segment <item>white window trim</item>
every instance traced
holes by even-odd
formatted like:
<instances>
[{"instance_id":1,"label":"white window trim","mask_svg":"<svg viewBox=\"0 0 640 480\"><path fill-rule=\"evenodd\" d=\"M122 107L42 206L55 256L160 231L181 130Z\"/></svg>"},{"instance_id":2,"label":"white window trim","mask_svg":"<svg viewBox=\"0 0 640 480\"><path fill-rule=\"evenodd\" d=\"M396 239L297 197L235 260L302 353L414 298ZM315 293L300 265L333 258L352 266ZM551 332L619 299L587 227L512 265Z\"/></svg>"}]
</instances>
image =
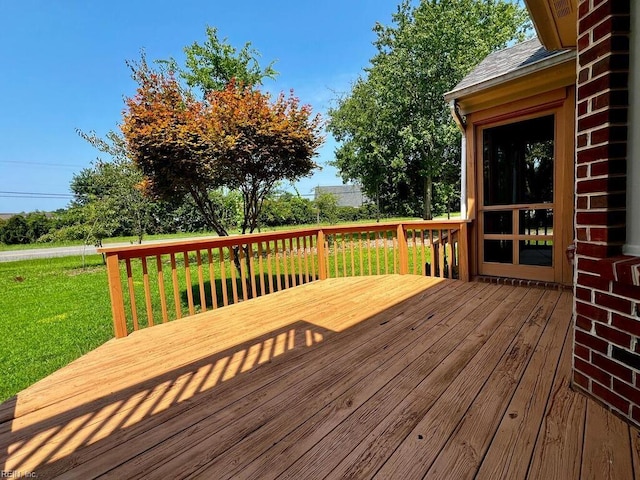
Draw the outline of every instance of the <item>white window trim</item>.
<instances>
[{"instance_id":1,"label":"white window trim","mask_svg":"<svg viewBox=\"0 0 640 480\"><path fill-rule=\"evenodd\" d=\"M635 256L640 256L640 92L634 87L640 79L640 31L640 8L637 1L632 1L631 7L630 57L629 62L629 100L628 123L627 177L626 206L627 210L626 219L626 243L623 248L623 253Z\"/></svg>"}]
</instances>

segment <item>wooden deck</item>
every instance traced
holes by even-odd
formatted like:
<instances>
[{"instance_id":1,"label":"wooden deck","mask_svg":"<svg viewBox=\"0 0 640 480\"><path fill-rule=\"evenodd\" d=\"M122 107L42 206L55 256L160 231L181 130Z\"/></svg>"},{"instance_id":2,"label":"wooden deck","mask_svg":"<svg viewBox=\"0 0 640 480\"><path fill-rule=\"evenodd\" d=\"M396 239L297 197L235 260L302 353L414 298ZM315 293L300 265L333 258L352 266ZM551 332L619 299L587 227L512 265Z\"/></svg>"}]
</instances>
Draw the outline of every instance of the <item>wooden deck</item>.
<instances>
[{"instance_id":1,"label":"wooden deck","mask_svg":"<svg viewBox=\"0 0 640 480\"><path fill-rule=\"evenodd\" d=\"M35 472L39 478L247 478L374 478L389 479L439 478L534 479L640 479L640 433L568 387L571 364L571 292L392 275L321 281L185 319L139 331L126 338L111 341L0 405L0 453L4 471Z\"/></svg>"}]
</instances>

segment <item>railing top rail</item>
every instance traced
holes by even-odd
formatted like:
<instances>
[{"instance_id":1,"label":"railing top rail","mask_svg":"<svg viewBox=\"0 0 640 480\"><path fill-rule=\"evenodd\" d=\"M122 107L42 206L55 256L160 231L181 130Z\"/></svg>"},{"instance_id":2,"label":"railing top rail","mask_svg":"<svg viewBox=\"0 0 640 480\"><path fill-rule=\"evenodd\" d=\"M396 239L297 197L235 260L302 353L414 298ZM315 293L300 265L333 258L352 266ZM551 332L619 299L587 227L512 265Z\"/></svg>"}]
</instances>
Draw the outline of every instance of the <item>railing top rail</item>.
<instances>
[{"instance_id":1,"label":"railing top rail","mask_svg":"<svg viewBox=\"0 0 640 480\"><path fill-rule=\"evenodd\" d=\"M307 235L316 235L320 230L327 234L351 232L383 231L397 228L400 224L406 229L427 227L435 229L446 227L454 227L464 223L469 223L469 220L451 219L453 220L416 220L360 224L352 224L316 227L239 235L232 235L224 237L206 237L184 240L176 240L138 245L99 248L97 252L109 255L117 254L121 259L174 253L212 248L227 247L242 244L270 241Z\"/></svg>"}]
</instances>

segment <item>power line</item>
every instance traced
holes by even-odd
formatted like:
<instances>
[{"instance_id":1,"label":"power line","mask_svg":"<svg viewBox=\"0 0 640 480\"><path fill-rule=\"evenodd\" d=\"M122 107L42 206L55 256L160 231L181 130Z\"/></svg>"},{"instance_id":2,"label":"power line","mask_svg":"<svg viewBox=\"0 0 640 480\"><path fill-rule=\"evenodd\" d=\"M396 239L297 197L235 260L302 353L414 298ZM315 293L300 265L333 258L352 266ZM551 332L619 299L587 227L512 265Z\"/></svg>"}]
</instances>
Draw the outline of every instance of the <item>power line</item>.
<instances>
[{"instance_id":1,"label":"power line","mask_svg":"<svg viewBox=\"0 0 640 480\"><path fill-rule=\"evenodd\" d=\"M71 194L54 193L34 192L1 191L0 192L0 197L5 198L29 198L36 199L34 198L45 199L45 198L52 199L63 199L72 198L75 196Z\"/></svg>"},{"instance_id":2,"label":"power line","mask_svg":"<svg viewBox=\"0 0 640 480\"><path fill-rule=\"evenodd\" d=\"M0 163L7 164L12 164L34 166L59 167L66 168L87 168L86 165L63 164L57 163L30 162L26 161L20 161L0 160Z\"/></svg>"}]
</instances>

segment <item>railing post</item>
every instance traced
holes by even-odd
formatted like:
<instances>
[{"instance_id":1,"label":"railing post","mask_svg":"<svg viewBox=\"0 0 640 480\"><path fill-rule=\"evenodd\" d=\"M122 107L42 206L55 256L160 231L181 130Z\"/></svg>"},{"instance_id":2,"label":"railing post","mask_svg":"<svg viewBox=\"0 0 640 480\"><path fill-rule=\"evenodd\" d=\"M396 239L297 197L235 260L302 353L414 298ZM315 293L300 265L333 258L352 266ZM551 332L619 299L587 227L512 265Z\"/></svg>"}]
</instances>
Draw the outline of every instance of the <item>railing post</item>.
<instances>
[{"instance_id":1,"label":"railing post","mask_svg":"<svg viewBox=\"0 0 640 480\"><path fill-rule=\"evenodd\" d=\"M398 254L399 268L399 273L403 275L408 273L408 248L406 236L404 231L404 227L401 222L397 227Z\"/></svg>"},{"instance_id":2,"label":"railing post","mask_svg":"<svg viewBox=\"0 0 640 480\"><path fill-rule=\"evenodd\" d=\"M117 253L106 253L106 261L109 289L111 301L113 323L116 338L122 338L128 335L127 329L123 295L122 291L119 261L119 257Z\"/></svg>"},{"instance_id":3,"label":"railing post","mask_svg":"<svg viewBox=\"0 0 640 480\"><path fill-rule=\"evenodd\" d=\"M317 234L317 247L318 269L319 279L324 281L327 277L325 244L325 240L324 231L320 229Z\"/></svg>"},{"instance_id":4,"label":"railing post","mask_svg":"<svg viewBox=\"0 0 640 480\"><path fill-rule=\"evenodd\" d=\"M458 247L459 255L458 264L459 270L459 277L461 281L468 282L469 280L469 263L468 240L468 234L467 223L460 223L459 242L459 249Z\"/></svg>"}]
</instances>

